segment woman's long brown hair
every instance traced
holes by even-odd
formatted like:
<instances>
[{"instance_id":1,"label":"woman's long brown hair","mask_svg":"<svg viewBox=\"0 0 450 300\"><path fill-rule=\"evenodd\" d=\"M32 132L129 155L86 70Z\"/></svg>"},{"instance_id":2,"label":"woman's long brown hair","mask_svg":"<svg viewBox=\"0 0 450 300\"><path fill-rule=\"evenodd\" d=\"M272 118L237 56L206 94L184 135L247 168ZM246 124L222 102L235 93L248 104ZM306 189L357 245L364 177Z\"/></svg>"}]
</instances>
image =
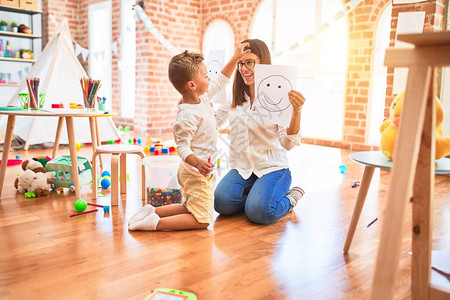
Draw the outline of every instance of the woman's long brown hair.
<instances>
[{"instance_id":1,"label":"woman's long brown hair","mask_svg":"<svg viewBox=\"0 0 450 300\"><path fill-rule=\"evenodd\" d=\"M249 47L245 47L243 50L250 49L252 53L258 56L261 64L271 64L271 57L270 52L266 44L262 41L258 39L246 39L240 43L249 43L250 45ZM233 94L231 108L235 108L236 106L240 106L246 101L244 95L245 93L249 94L249 86L246 85L238 69L235 75L233 86Z\"/></svg>"}]
</instances>

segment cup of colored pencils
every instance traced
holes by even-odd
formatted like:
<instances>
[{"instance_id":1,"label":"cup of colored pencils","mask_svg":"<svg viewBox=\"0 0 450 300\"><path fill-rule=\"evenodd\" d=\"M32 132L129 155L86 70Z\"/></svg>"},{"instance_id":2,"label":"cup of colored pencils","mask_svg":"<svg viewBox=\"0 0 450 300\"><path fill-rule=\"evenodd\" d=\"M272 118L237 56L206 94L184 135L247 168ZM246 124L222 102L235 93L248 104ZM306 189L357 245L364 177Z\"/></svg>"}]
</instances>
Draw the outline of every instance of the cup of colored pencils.
<instances>
[{"instance_id":1,"label":"cup of colored pencils","mask_svg":"<svg viewBox=\"0 0 450 300\"><path fill-rule=\"evenodd\" d=\"M29 103L28 108L31 109L38 109L39 107L38 102L39 104L39 100L38 96L39 96L38 90L39 92L39 87L40 79L35 77L36 78L26 78L27 88L28 86L29 98Z\"/></svg>"},{"instance_id":2,"label":"cup of colored pencils","mask_svg":"<svg viewBox=\"0 0 450 300\"><path fill-rule=\"evenodd\" d=\"M93 80L90 78L81 78L80 81L83 93L84 104L87 109L90 110L95 110L95 105L97 97L97 93L101 86L100 80Z\"/></svg>"}]
</instances>

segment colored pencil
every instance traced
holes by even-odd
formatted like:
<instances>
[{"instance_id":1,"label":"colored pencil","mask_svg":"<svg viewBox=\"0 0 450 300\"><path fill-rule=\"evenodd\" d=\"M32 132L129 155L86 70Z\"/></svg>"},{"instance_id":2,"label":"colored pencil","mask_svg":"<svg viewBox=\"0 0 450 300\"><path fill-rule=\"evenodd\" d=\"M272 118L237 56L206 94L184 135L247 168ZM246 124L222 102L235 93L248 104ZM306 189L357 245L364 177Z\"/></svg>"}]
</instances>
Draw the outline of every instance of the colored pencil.
<instances>
[{"instance_id":1,"label":"colored pencil","mask_svg":"<svg viewBox=\"0 0 450 300\"><path fill-rule=\"evenodd\" d=\"M95 209L91 210L78 213L72 214L69 216L72 217L85 214L98 211L98 209Z\"/></svg>"},{"instance_id":2,"label":"colored pencil","mask_svg":"<svg viewBox=\"0 0 450 300\"><path fill-rule=\"evenodd\" d=\"M97 207L102 207L102 208L105 206L98 204L86 202L88 203L86 204Z\"/></svg>"}]
</instances>

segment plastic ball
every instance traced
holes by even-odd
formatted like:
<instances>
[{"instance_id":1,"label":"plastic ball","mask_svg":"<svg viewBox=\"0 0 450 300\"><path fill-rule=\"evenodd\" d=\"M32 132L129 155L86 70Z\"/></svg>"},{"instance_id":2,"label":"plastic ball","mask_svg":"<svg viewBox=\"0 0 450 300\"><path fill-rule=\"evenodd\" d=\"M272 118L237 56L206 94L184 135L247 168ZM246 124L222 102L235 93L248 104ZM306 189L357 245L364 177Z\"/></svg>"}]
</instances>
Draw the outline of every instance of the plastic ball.
<instances>
[{"instance_id":1,"label":"plastic ball","mask_svg":"<svg viewBox=\"0 0 450 300\"><path fill-rule=\"evenodd\" d=\"M139 145L142 143L142 139L140 138L139 139L138 137L137 142Z\"/></svg>"},{"instance_id":2,"label":"plastic ball","mask_svg":"<svg viewBox=\"0 0 450 300\"><path fill-rule=\"evenodd\" d=\"M128 143L131 144L132 144L133 140L130 138L129 140L128 138Z\"/></svg>"},{"instance_id":3,"label":"plastic ball","mask_svg":"<svg viewBox=\"0 0 450 300\"><path fill-rule=\"evenodd\" d=\"M144 152L149 152L150 151L150 147L147 145L145 146L144 147Z\"/></svg>"},{"instance_id":4,"label":"plastic ball","mask_svg":"<svg viewBox=\"0 0 450 300\"><path fill-rule=\"evenodd\" d=\"M75 210L78 212L83 212L87 207L87 202L83 199L79 199L75 201L74 206Z\"/></svg>"},{"instance_id":5,"label":"plastic ball","mask_svg":"<svg viewBox=\"0 0 450 300\"><path fill-rule=\"evenodd\" d=\"M110 140L109 143L110 144L114 144L114 140Z\"/></svg>"},{"instance_id":6,"label":"plastic ball","mask_svg":"<svg viewBox=\"0 0 450 300\"><path fill-rule=\"evenodd\" d=\"M340 173L342 173L342 174L346 172L347 168L344 164L343 164L339 166Z\"/></svg>"},{"instance_id":7,"label":"plastic ball","mask_svg":"<svg viewBox=\"0 0 450 300\"><path fill-rule=\"evenodd\" d=\"M106 170L101 173L101 177L108 176L110 177L111 175L109 171Z\"/></svg>"},{"instance_id":8,"label":"plastic ball","mask_svg":"<svg viewBox=\"0 0 450 300\"><path fill-rule=\"evenodd\" d=\"M124 131L122 130L124 129L122 125L120 125L119 127L118 125L118 130L120 131Z\"/></svg>"},{"instance_id":9,"label":"plastic ball","mask_svg":"<svg viewBox=\"0 0 450 300\"><path fill-rule=\"evenodd\" d=\"M105 178L102 179L100 183L100 184L103 189L107 189L109 188L111 184L110 179L105 177Z\"/></svg>"},{"instance_id":10,"label":"plastic ball","mask_svg":"<svg viewBox=\"0 0 450 300\"><path fill-rule=\"evenodd\" d=\"M16 160L17 159L20 159L20 155L16 154L18 155L15 155Z\"/></svg>"},{"instance_id":11,"label":"plastic ball","mask_svg":"<svg viewBox=\"0 0 450 300\"><path fill-rule=\"evenodd\" d=\"M127 125L124 129L125 133L126 132L130 131L130 127L128 126Z\"/></svg>"}]
</instances>

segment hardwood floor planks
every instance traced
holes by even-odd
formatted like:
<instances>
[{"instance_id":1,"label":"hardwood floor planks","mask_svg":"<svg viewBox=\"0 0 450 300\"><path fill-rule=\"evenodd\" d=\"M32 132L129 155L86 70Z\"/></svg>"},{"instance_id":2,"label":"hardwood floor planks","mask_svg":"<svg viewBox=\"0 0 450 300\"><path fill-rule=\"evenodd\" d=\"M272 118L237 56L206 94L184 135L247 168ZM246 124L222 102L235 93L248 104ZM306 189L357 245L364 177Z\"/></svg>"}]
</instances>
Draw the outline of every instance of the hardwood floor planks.
<instances>
[{"instance_id":1,"label":"hardwood floor planks","mask_svg":"<svg viewBox=\"0 0 450 300\"><path fill-rule=\"evenodd\" d=\"M254 225L243 214L226 217L215 215L214 223L206 230L174 232L127 232L127 221L142 204L140 197L139 177L132 176L128 184L128 193L109 214L104 214L100 207L97 212L71 218L75 194L67 191L60 195L53 191L49 197L26 199L11 186L21 166L8 167L0 207L0 299L143 299L154 287L167 287L194 292L201 299L368 299L382 222L390 172L376 170L349 253L344 255L342 250L359 188L351 188L351 182L361 180L364 168L348 159L349 150L303 145L289 152L293 183L305 189L306 193L296 208L277 223L268 226ZM433 250L450 249L450 176L437 176L435 182L434 225ZM410 295L411 214L407 213L399 275L396 282L396 299L407 299ZM26 158L49 154L52 150L13 151ZM129 174L140 174L138 162L132 159L127 162ZM83 198L92 203L89 186L81 191ZM90 147L82 147L80 155L88 157L92 154ZM97 198L97 203L109 205L109 195ZM347 173L339 174L339 164L347 165ZM107 167L109 162L106 157L103 161ZM60 155L69 150L61 148ZM367 227L377 217L377 222ZM221 169L221 177L227 172Z\"/></svg>"}]
</instances>

